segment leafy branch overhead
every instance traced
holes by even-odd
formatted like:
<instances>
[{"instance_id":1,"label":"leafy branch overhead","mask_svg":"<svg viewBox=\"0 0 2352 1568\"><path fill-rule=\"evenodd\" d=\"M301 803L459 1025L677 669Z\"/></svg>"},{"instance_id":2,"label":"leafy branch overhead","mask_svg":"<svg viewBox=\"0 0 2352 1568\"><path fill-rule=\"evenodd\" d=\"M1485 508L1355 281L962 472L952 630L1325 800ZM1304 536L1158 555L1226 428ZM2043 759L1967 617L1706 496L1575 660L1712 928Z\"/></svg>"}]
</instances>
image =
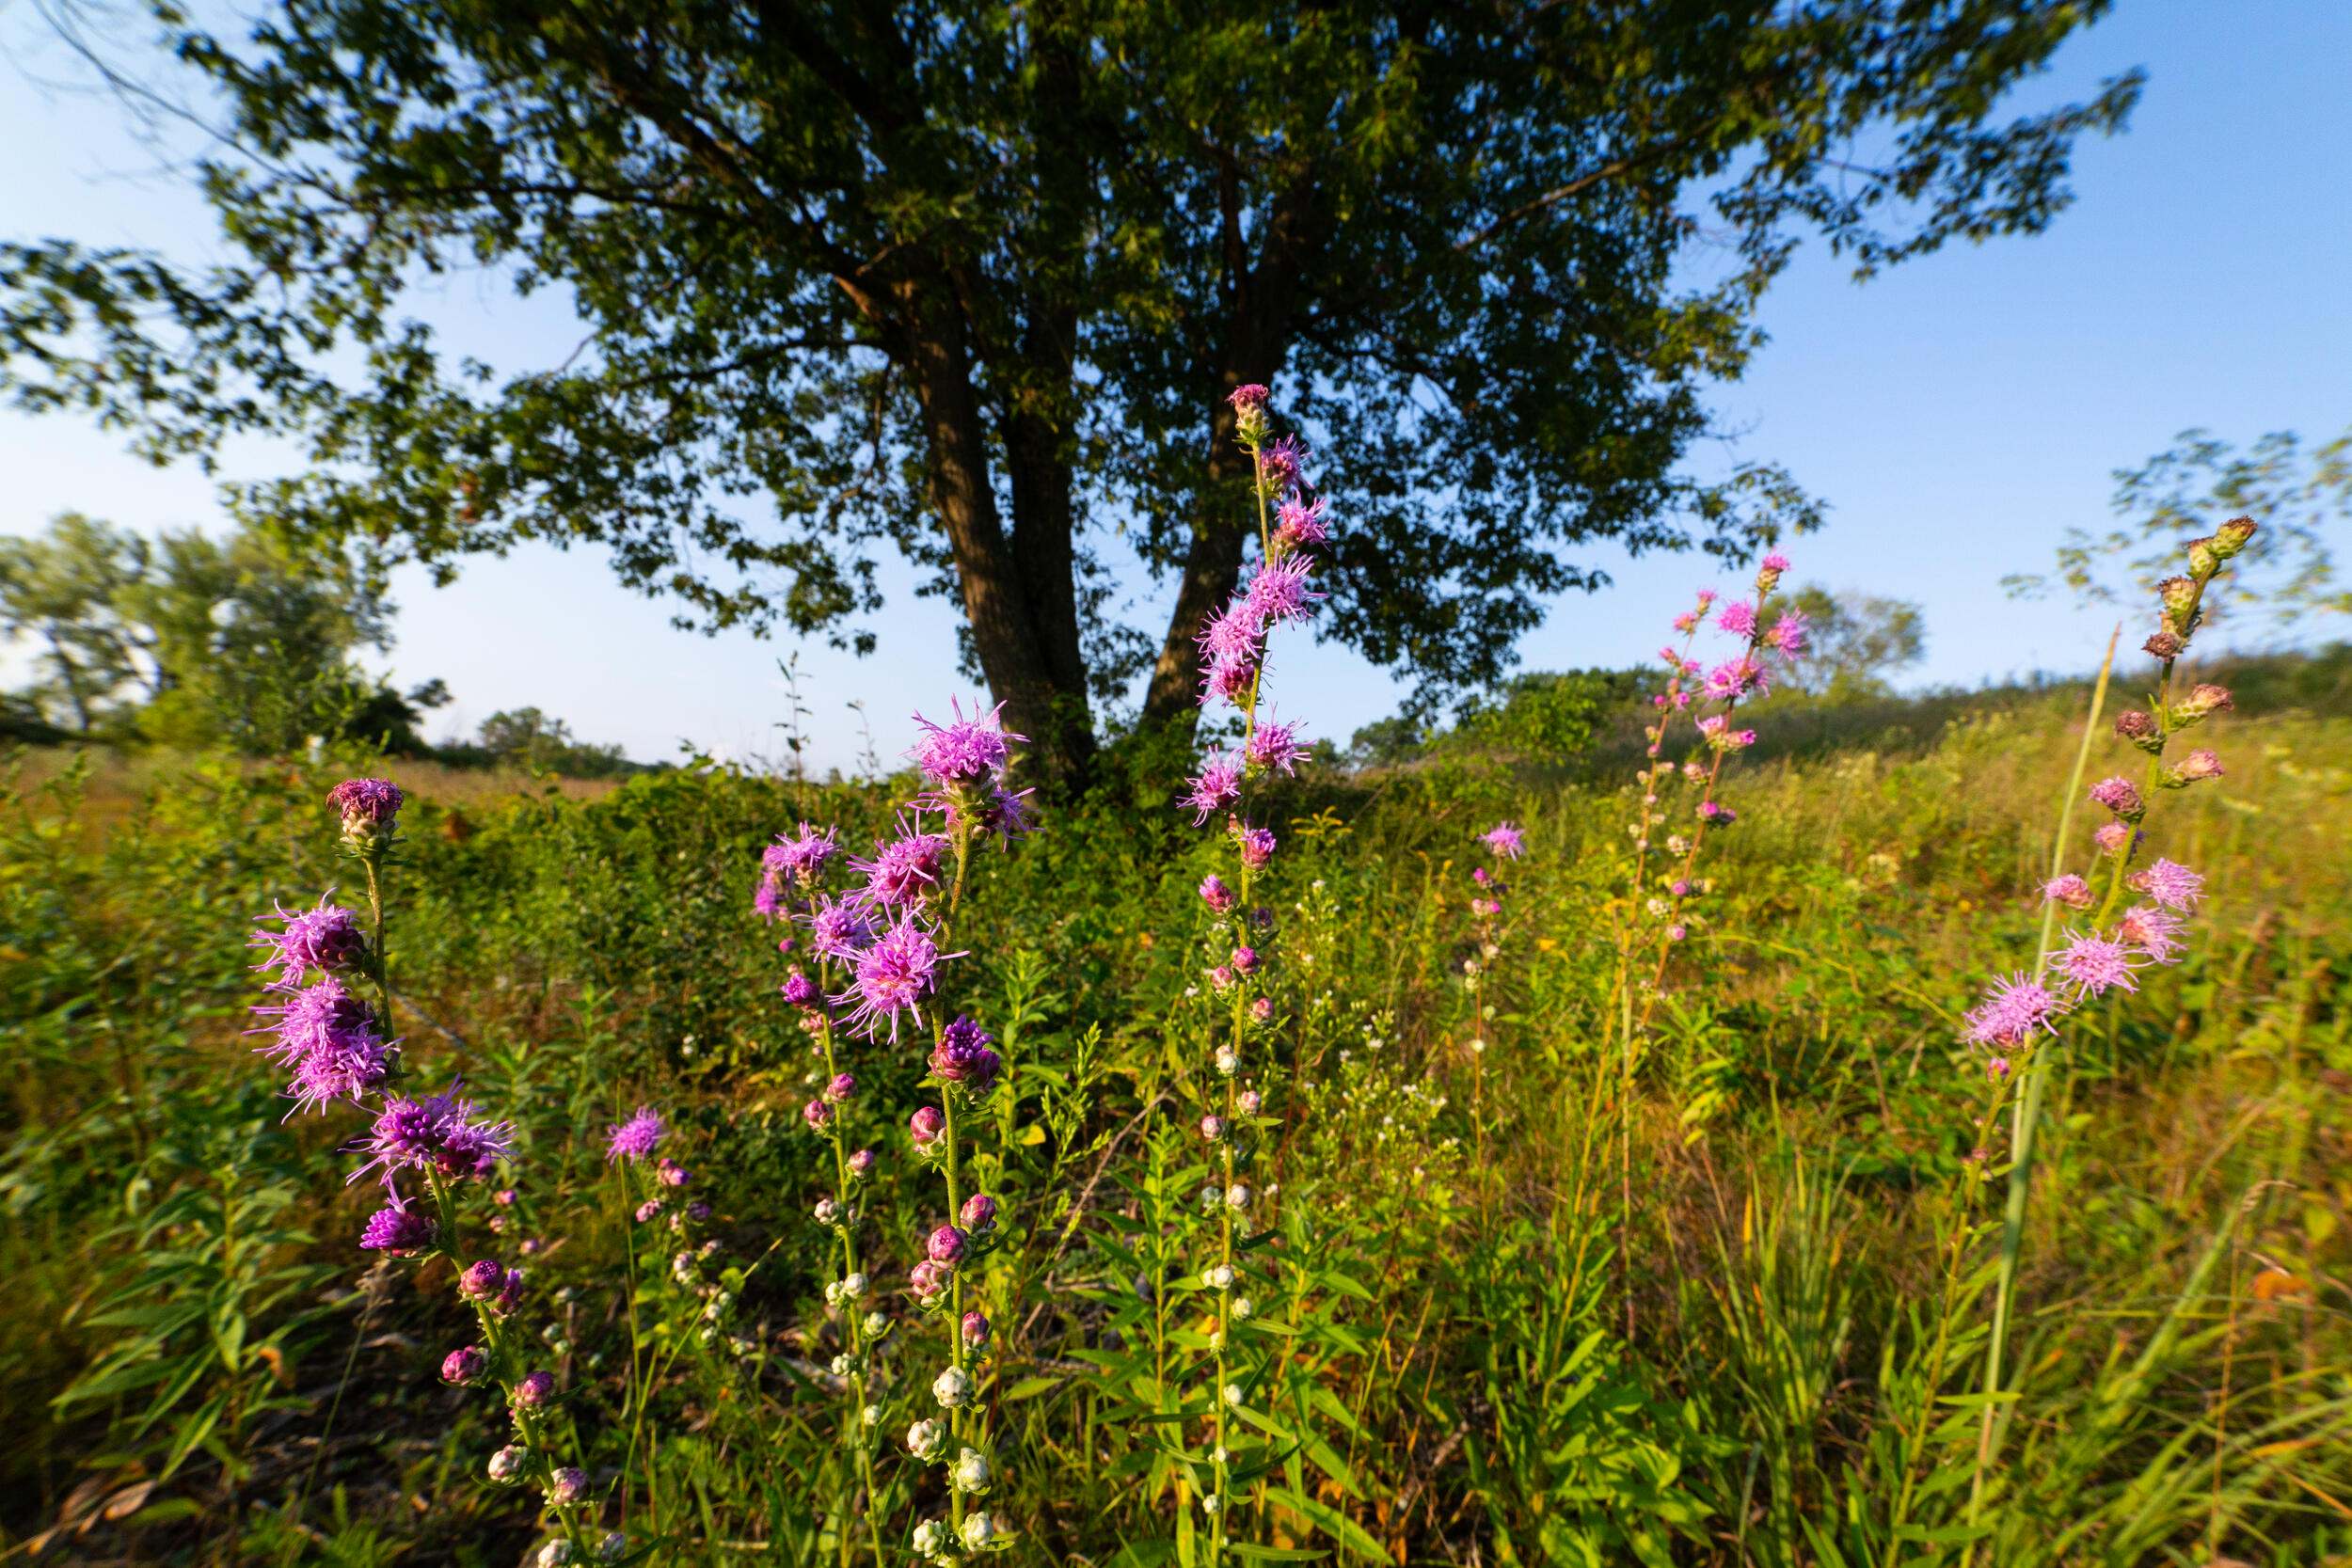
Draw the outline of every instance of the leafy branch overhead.
<instances>
[{"instance_id":1,"label":"leafy branch overhead","mask_svg":"<svg viewBox=\"0 0 2352 1568\"><path fill-rule=\"evenodd\" d=\"M1705 396L1757 349L1756 304L1804 232L1819 233L1863 276L1954 239L2041 230L2064 205L2074 140L2122 125L2140 77L2117 76L2088 101L2004 121L2003 97L2106 6L2049 0L1717 8L1079 3L868 6L696 3L664 8L290 0L229 37L160 2L156 27L219 135L193 163L234 260L214 270L57 237L0 245L0 384L21 408L83 410L123 424L151 454L211 460L230 436L291 433L308 444L304 474L244 489L240 503L325 538L359 538L450 572L464 555L540 540L603 547L625 583L675 599L687 624L785 628L871 646L882 606L877 568L894 550L965 609L971 654L1050 771L1082 767L1095 733L1089 703L1151 668L1147 717L1186 711L1192 635L1241 570L1229 412L1202 414L1232 384L1267 381L1360 509L1330 562L1327 634L1437 689L1494 678L1548 594L1603 584L1595 548L1708 548L1735 559L1820 514L1790 475L1761 459L1699 477L1685 460L1717 426ZM416 316L418 286L480 268L518 294L558 290L580 326L533 366L469 359ZM1100 555L1116 535L1174 601L1165 626L1120 631L1123 592Z\"/></svg>"}]
</instances>

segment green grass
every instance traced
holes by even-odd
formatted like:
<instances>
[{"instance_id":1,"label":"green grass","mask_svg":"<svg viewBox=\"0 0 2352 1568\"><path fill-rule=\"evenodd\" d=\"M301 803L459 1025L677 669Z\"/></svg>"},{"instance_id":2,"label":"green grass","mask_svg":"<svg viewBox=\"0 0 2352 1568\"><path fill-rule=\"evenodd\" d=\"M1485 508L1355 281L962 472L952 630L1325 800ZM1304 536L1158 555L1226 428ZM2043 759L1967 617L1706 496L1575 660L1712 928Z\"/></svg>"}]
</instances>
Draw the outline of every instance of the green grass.
<instances>
[{"instance_id":1,"label":"green grass","mask_svg":"<svg viewBox=\"0 0 2352 1568\"><path fill-rule=\"evenodd\" d=\"M1282 1018L1269 1050L1268 1236L1250 1255L1263 1338L1243 1419L1263 1461L1235 1486L1233 1540L1346 1561L1547 1563L2325 1562L2352 1552L2352 1337L2345 1321L2352 1087L2352 726L2326 661L2240 681L2243 713L2214 728L2229 776L2165 801L2155 847L2204 871L2212 893L2185 960L2078 1019L2056 1060L1996 1437L1973 1506L1999 1189L1967 1163L1985 1085L1955 1025L1987 974L2030 963L2054 806L2074 759L2080 694L2066 690L1824 717L1784 706L1788 748L1739 774L1708 900L1621 1108L1606 1016L1627 800L1599 783L1530 779L1460 761L1300 784L1269 901ZM244 1030L252 917L350 877L321 799L336 769L168 758L76 768L34 754L0 807L0 1016L8 1036L0 1252L14 1308L0 1324L0 1541L45 1540L44 1561L513 1563L534 1538L532 1499L478 1483L503 1426L494 1400L441 1387L434 1369L469 1330L441 1263L367 1269L349 1244L372 1202L342 1182L352 1114L290 1122ZM815 1064L775 993L785 964L748 903L758 846L805 815L866 840L895 797L703 769L569 794L415 774L390 938L412 1071L427 1086L452 1076L521 1129L515 1231L542 1239L532 1298L606 1510L661 1562L837 1561L850 1482L826 1363L842 1330L819 1299L836 1251L807 1217L831 1155L798 1125ZM1181 1443L1207 1409L1194 1268L1211 1010L1187 993L1210 960L1193 886L1213 863L1183 817L1104 800L977 869L953 998L999 1033L1016 1085L973 1154L1014 1221L975 1282L1000 1327L988 1401L1001 1473L988 1502L1022 1530L1022 1561L1150 1563L1200 1550ZM716 1217L742 1352L706 1342L660 1248L633 1250L600 1156L603 1126L642 1101L663 1106ZM884 1156L859 1234L892 1305L939 1198L906 1151L920 1052L855 1043L857 1134ZM908 1530L941 1506L898 1438L928 1408L936 1331L909 1325L882 1356L877 1496L846 1520L858 1560L907 1561ZM1483 1127L1470 1120L1467 880L1477 833L1506 814L1529 828L1488 988ZM1630 1127L1630 1227L1620 1212L1619 1126Z\"/></svg>"}]
</instances>

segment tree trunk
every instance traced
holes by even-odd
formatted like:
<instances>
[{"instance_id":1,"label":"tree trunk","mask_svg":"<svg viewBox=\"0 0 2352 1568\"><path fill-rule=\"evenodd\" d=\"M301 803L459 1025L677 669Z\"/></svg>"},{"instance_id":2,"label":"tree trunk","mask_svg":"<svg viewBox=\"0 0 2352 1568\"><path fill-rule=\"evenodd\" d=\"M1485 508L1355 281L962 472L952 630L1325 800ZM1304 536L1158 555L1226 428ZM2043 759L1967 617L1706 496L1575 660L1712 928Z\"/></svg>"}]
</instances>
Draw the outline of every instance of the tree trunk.
<instances>
[{"instance_id":1,"label":"tree trunk","mask_svg":"<svg viewBox=\"0 0 2352 1568\"><path fill-rule=\"evenodd\" d=\"M1057 787L1079 776L1092 749L1082 667L1074 691L1058 682L1031 610L1021 563L1005 534L989 478L987 446L962 317L944 285L917 283L901 290L906 361L922 416L931 501L948 537L976 651L993 695L1004 705L1007 725L1030 737L1029 753L1046 783ZM1054 543L1038 531L1026 548L1050 559ZM1065 531L1059 547L1066 562L1070 544ZM1071 721L1071 697L1075 696L1077 722ZM1075 638L1074 611L1069 619L1071 640Z\"/></svg>"},{"instance_id":2,"label":"tree trunk","mask_svg":"<svg viewBox=\"0 0 2352 1568\"><path fill-rule=\"evenodd\" d=\"M1199 690L1197 638L1204 621L1223 604L1238 584L1246 540L1255 532L1254 507L1245 484L1248 463L1234 442L1234 411L1223 398L1235 385L1273 382L1288 352L1300 279L1322 245L1327 228L1311 168L1301 169L1270 210L1255 266L1241 264L1242 230L1237 208L1228 203L1228 263L1233 276L1227 340L1212 401L1205 473L1175 606L1149 687L1143 715L1146 725L1189 723L1197 711Z\"/></svg>"}]
</instances>

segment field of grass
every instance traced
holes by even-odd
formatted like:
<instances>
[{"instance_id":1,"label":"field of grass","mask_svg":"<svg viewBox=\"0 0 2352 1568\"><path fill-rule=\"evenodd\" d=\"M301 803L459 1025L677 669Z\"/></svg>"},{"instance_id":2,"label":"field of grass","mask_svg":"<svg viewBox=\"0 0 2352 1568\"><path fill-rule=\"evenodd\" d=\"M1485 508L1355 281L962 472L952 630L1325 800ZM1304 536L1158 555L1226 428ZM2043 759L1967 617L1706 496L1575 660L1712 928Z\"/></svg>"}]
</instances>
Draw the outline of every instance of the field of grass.
<instances>
[{"instance_id":1,"label":"field of grass","mask_svg":"<svg viewBox=\"0 0 2352 1568\"><path fill-rule=\"evenodd\" d=\"M1261 882L1272 1017L1250 1037L1247 1216L1199 1200L1223 1155L1198 1129L1225 1103L1221 937L1195 888L1218 863L1152 761L972 865L941 998L993 1034L1005 1082L964 1114L965 1174L1005 1215L957 1287L993 1321L961 1433L985 1432L1008 1562L1780 1563L2323 1563L2352 1555L2352 722L2336 680L2252 682L2207 731L2227 775L2163 798L2149 842L2206 878L2185 956L2080 1008L2019 1074L2046 1073L2030 1199L2008 1232L2012 1104L1959 1031L1989 976L2033 966L2058 815L2085 730L2075 689L1820 722L1806 744L1742 760L1647 1029L1619 1048L1632 765L1565 782L1456 760L1362 778L1304 776L1278 800L1282 849ZM839 1037L857 1086L835 1125L879 1158L847 1223L882 1332L827 1302L845 1240L810 1212L837 1185L831 1137L803 1125L830 1048L777 994L793 959L751 905L762 846L807 817L865 852L912 784L808 788L707 767L586 788L411 772L386 946L409 1093L449 1082L516 1132L506 1175L456 1192L466 1253L522 1264L531 1283L515 1323L560 1392L541 1424L636 1562L909 1562L915 1525L962 1507L907 1449L955 1326L916 1309L905 1281L946 1208L906 1123L928 1095L923 1043ZM509 1423L497 1391L444 1386L442 1356L476 1334L446 1258L371 1261L353 1243L382 1193L338 1150L367 1125L349 1104L293 1118L248 1030L256 917L357 886L324 796L345 767L21 754L0 807L0 1019L8 1038L0 1230L0 1545L39 1561L514 1564L552 1528L538 1491L483 1481ZM605 1130L652 1105L693 1183L641 1225L647 1173L605 1160ZM1490 924L1471 911L1480 834L1508 817L1527 837ZM2007 1249L2016 1286L1994 1392L1984 1374ZM1202 1288L1221 1243L1239 1250L1232 1291ZM1199 1500L1225 1474L1222 1548ZM2131 757L2100 725L2092 778Z\"/></svg>"}]
</instances>

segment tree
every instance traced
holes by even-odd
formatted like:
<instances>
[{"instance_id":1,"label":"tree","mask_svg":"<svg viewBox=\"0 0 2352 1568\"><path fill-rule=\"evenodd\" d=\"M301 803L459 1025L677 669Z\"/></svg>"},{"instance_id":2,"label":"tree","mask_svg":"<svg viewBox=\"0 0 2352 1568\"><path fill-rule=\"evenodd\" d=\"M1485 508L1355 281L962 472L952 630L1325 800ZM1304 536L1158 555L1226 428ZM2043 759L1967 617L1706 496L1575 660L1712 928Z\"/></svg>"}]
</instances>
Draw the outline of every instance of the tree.
<instances>
[{"instance_id":1,"label":"tree","mask_svg":"<svg viewBox=\"0 0 2352 1568\"><path fill-rule=\"evenodd\" d=\"M2122 524L2103 535L2070 528L2058 550L2055 574L2012 574L2003 583L2013 594L2037 596L2062 583L2081 603L2114 602L2122 590L2143 594L2178 569L2183 544L2234 515L2251 515L2263 526L2207 603L2207 615L2258 605L2280 625L2290 625L2307 615L2352 612L2352 594L2338 581L2329 536L2352 517L2352 430L2309 450L2294 432L2270 432L2243 451L2201 429L2189 429L2139 468L2115 470L2112 507Z\"/></svg>"},{"instance_id":2,"label":"tree","mask_svg":"<svg viewBox=\"0 0 2352 1568\"><path fill-rule=\"evenodd\" d=\"M42 677L20 695L34 718L64 717L86 736L115 711L117 696L137 674L135 633L119 613L119 601L148 569L149 552L145 540L105 523L71 511L55 517L45 537L0 539L0 637L34 642Z\"/></svg>"},{"instance_id":3,"label":"tree","mask_svg":"<svg viewBox=\"0 0 2352 1568\"><path fill-rule=\"evenodd\" d=\"M179 745L223 745L261 754L289 752L314 736L362 738L393 750L414 750L417 708L448 700L437 681L403 699L352 664L358 649L389 647L390 608L375 575L340 553L291 549L258 528L242 528L223 540L195 531L167 531L153 540L70 512L38 538L0 540L0 632L36 641L45 675L24 696L36 712L66 716L84 735L109 725Z\"/></svg>"},{"instance_id":4,"label":"tree","mask_svg":"<svg viewBox=\"0 0 2352 1568\"><path fill-rule=\"evenodd\" d=\"M1190 712L1195 628L1238 579L1247 532L1228 388L1277 383L1348 510L1327 567L1327 631L1438 691L1496 678L1545 594L1607 580L1576 555L1596 541L1738 555L1816 515L1788 474L1761 462L1699 480L1680 464L1714 424L1702 394L1755 351L1757 299L1806 230L1867 273L1960 238L2041 230L2064 205L2074 140L2122 126L2141 79L2112 79L2090 101L1995 124L1998 100L2105 6L2102 0L1748 0L1737 5L1079 0L689 0L663 7L524 0L282 0L241 39L215 35L152 0L167 53L199 71L223 123L196 169L241 260L214 273L59 239L0 247L0 372L21 407L82 409L136 426L150 453L205 455L236 432L299 433L311 471L240 499L325 538L362 537L436 564L532 538L606 546L624 582L678 597L688 625L784 626L871 646L877 549L895 546L963 606L969 656L1052 772L1082 771L1095 740L1090 703L1149 667L1148 720ZM584 330L559 360L502 372L447 354L402 305L416 279L479 264L523 291L567 288ZM1097 542L1119 531L1175 601L1157 636L1116 624ZM1691 288L1679 264L1708 246L1721 281Z\"/></svg>"},{"instance_id":5,"label":"tree","mask_svg":"<svg viewBox=\"0 0 2352 1568\"><path fill-rule=\"evenodd\" d=\"M1895 675L1920 663L1925 655L1924 614L1917 603L1852 591L1831 592L1819 585L1804 585L1793 594L1789 607L1806 616L1808 642L1804 657L1791 662L1783 679L1796 689L1837 699L1888 694Z\"/></svg>"},{"instance_id":6,"label":"tree","mask_svg":"<svg viewBox=\"0 0 2352 1568\"><path fill-rule=\"evenodd\" d=\"M1461 712L1454 736L1457 742L1537 762L1560 762L1583 751L1610 718L1629 706L1644 682L1644 673L1589 670L1560 673L1530 673L1514 676L1493 694L1471 700Z\"/></svg>"}]
</instances>

